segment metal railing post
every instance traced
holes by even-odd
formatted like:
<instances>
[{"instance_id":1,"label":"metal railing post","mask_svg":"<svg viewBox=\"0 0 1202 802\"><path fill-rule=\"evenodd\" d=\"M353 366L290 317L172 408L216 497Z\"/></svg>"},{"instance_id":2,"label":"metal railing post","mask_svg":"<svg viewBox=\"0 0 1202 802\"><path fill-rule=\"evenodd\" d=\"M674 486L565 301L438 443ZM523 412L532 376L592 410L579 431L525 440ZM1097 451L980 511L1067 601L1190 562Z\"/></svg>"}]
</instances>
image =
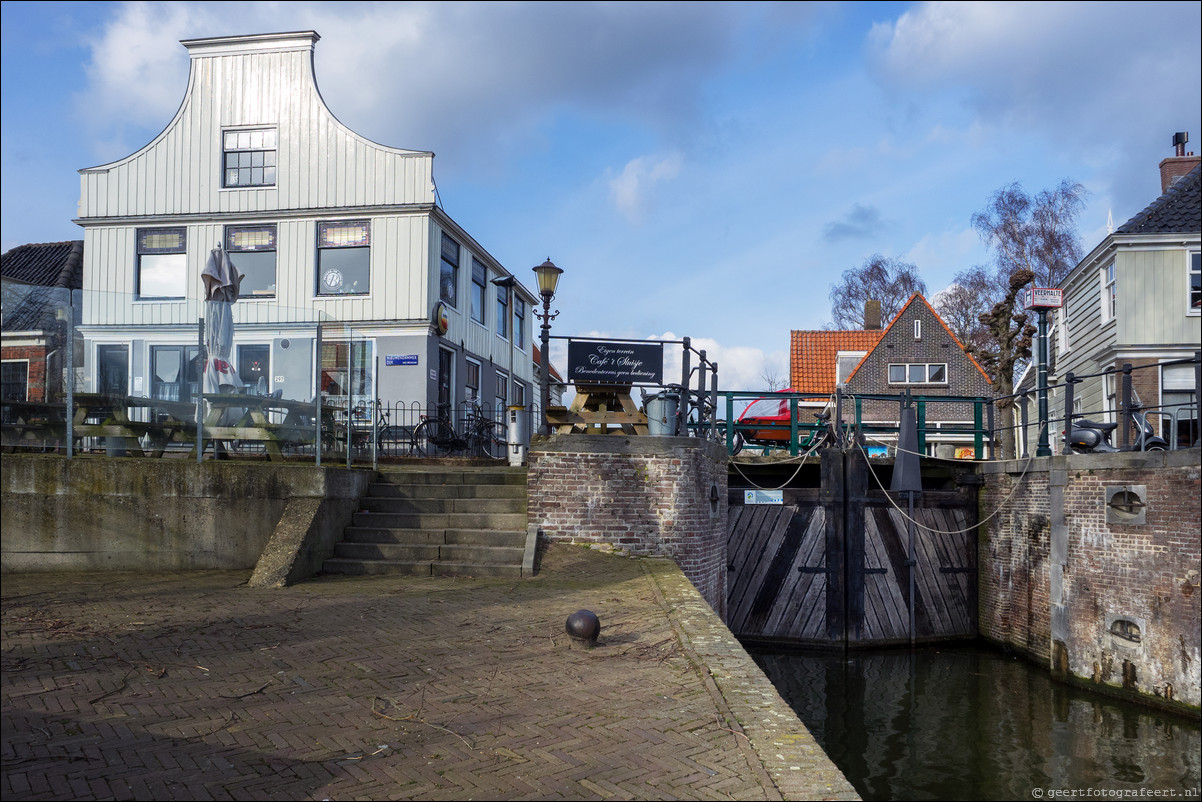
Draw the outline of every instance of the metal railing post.
<instances>
[{"instance_id":1,"label":"metal railing post","mask_svg":"<svg viewBox=\"0 0 1202 802\"><path fill-rule=\"evenodd\" d=\"M681 397L678 401L678 409L677 428L673 434L677 436L683 436L682 429L687 429L687 407L691 375L691 341L690 337L683 337Z\"/></svg>"},{"instance_id":2,"label":"metal railing post","mask_svg":"<svg viewBox=\"0 0 1202 802\"><path fill-rule=\"evenodd\" d=\"M916 410L916 418L918 442L918 450L922 455L926 455L926 439L925 400L918 400L915 402Z\"/></svg>"},{"instance_id":3,"label":"metal railing post","mask_svg":"<svg viewBox=\"0 0 1202 802\"><path fill-rule=\"evenodd\" d=\"M1128 450L1130 446L1130 428L1132 421L1132 364L1124 363L1122 370L1121 425L1121 450Z\"/></svg>"},{"instance_id":4,"label":"metal railing post","mask_svg":"<svg viewBox=\"0 0 1202 802\"><path fill-rule=\"evenodd\" d=\"M1195 351L1193 356L1194 370L1194 377L1193 420L1192 426L1193 432L1193 439L1192 446L1198 446L1200 441L1199 434L1202 422L1202 351Z\"/></svg>"},{"instance_id":5,"label":"metal railing post","mask_svg":"<svg viewBox=\"0 0 1202 802\"><path fill-rule=\"evenodd\" d=\"M204 318L200 317L198 321L198 351L202 368L198 383L196 405L196 449L198 465L202 462L204 450L203 434L204 394L204 380L207 367L208 356L204 340Z\"/></svg>"},{"instance_id":6,"label":"metal railing post","mask_svg":"<svg viewBox=\"0 0 1202 802\"><path fill-rule=\"evenodd\" d=\"M986 442L988 445L989 459L993 459L994 455L994 445L996 434L996 429L995 410L992 403L986 403L979 400L974 403L979 407L983 407L986 421ZM974 414L980 415L979 410Z\"/></svg>"},{"instance_id":7,"label":"metal railing post","mask_svg":"<svg viewBox=\"0 0 1202 802\"><path fill-rule=\"evenodd\" d=\"M1016 442L1021 438L1022 446L1022 451L1021 458L1029 458L1029 400L1028 395L1025 391L1019 398L1021 430L1018 434L1022 437L1016 437ZM991 412L993 407L990 403Z\"/></svg>"},{"instance_id":8,"label":"metal railing post","mask_svg":"<svg viewBox=\"0 0 1202 802\"><path fill-rule=\"evenodd\" d=\"M322 327L319 322L316 326L315 343L314 407L315 435L315 464L320 468L322 456L322 414L321 383L322 361Z\"/></svg>"},{"instance_id":9,"label":"metal railing post","mask_svg":"<svg viewBox=\"0 0 1202 802\"><path fill-rule=\"evenodd\" d=\"M711 438L714 436L718 414L717 400L718 388L718 364L715 362L711 364L711 388L710 392L711 398L711 402L710 406L712 415L710 423L711 433Z\"/></svg>"},{"instance_id":10,"label":"metal railing post","mask_svg":"<svg viewBox=\"0 0 1202 802\"><path fill-rule=\"evenodd\" d=\"M1067 455L1072 453L1070 445L1072 433L1072 426L1074 415L1073 411L1075 403L1075 385L1078 381L1073 372L1066 372L1065 382L1064 423L1065 421L1064 437L1061 454Z\"/></svg>"},{"instance_id":11,"label":"metal railing post","mask_svg":"<svg viewBox=\"0 0 1202 802\"><path fill-rule=\"evenodd\" d=\"M833 420L833 436L836 447L842 448L843 444L842 421L842 390L838 386L835 391L835 406Z\"/></svg>"}]
</instances>

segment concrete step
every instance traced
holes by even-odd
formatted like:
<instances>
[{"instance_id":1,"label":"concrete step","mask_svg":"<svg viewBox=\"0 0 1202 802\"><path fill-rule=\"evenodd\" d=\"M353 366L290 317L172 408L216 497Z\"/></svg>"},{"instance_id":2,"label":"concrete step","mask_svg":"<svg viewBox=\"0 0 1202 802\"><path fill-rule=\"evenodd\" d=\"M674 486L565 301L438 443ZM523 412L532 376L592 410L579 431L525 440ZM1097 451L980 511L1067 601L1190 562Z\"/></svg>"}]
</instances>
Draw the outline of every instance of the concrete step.
<instances>
[{"instance_id":1,"label":"concrete step","mask_svg":"<svg viewBox=\"0 0 1202 802\"><path fill-rule=\"evenodd\" d=\"M522 531L526 529L527 517L526 513L449 513L399 514L372 512L358 512L353 515L352 526L364 528L436 530L459 529L491 529L507 531Z\"/></svg>"},{"instance_id":2,"label":"concrete step","mask_svg":"<svg viewBox=\"0 0 1202 802\"><path fill-rule=\"evenodd\" d=\"M360 511L367 512L389 514L426 514L449 513L490 514L526 513L526 498L503 498L499 499L479 498L399 498L365 497L360 500Z\"/></svg>"},{"instance_id":3,"label":"concrete step","mask_svg":"<svg viewBox=\"0 0 1202 802\"><path fill-rule=\"evenodd\" d=\"M427 466L405 466L403 467L385 467L380 470L378 482L387 484L482 485L515 484L524 486L526 482L526 468L495 467Z\"/></svg>"},{"instance_id":4,"label":"concrete step","mask_svg":"<svg viewBox=\"0 0 1202 802\"><path fill-rule=\"evenodd\" d=\"M524 548L527 532L521 531L462 529L438 530L394 529L352 526L346 529L344 542L410 545L473 545Z\"/></svg>"},{"instance_id":5,"label":"concrete step","mask_svg":"<svg viewBox=\"0 0 1202 802\"><path fill-rule=\"evenodd\" d=\"M459 499L526 499L526 486L521 484L466 485L458 484L374 483L368 489L367 496L374 498L392 498L431 499L436 498Z\"/></svg>"},{"instance_id":6,"label":"concrete step","mask_svg":"<svg viewBox=\"0 0 1202 802\"><path fill-rule=\"evenodd\" d=\"M384 560L359 560L339 558L331 558L324 561L323 570L329 573L339 573L351 575L383 575L501 577L521 578L522 573L520 563L513 565L480 565L456 564L434 561L409 562Z\"/></svg>"},{"instance_id":7,"label":"concrete step","mask_svg":"<svg viewBox=\"0 0 1202 802\"><path fill-rule=\"evenodd\" d=\"M334 556L338 558L361 560L379 560L405 562L435 561L439 559L441 546L437 544L418 545L404 544L348 542L344 541L335 545Z\"/></svg>"}]
</instances>

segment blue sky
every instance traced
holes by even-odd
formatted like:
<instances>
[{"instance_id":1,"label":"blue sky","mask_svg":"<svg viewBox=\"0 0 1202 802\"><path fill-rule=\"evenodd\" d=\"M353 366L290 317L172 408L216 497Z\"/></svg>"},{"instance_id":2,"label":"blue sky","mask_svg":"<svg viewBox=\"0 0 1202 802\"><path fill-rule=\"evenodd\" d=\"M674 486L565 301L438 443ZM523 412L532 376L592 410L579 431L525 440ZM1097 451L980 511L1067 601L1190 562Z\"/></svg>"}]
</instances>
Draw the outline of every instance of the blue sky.
<instances>
[{"instance_id":1,"label":"blue sky","mask_svg":"<svg viewBox=\"0 0 1202 802\"><path fill-rule=\"evenodd\" d=\"M989 258L969 222L996 189L1016 180L1032 193L1069 178L1090 192L1079 230L1087 251L1105 235L1108 213L1120 224L1159 195L1157 163L1170 153L1173 132L1190 131L1192 151L1202 146L1202 3L1182 3L285 3L4 3L0 31L2 247L77 238L78 169L121 158L149 141L170 121L184 95L188 62L180 38L316 29L316 75L327 105L349 127L385 145L435 151L435 175L443 207L501 262L533 286L530 268L549 256L563 269L555 334L693 338L718 358L727 388L759 387L764 371L785 375L790 329L819 328L830 319L828 292L841 273L876 253L916 263L933 295L958 271Z\"/></svg>"}]
</instances>

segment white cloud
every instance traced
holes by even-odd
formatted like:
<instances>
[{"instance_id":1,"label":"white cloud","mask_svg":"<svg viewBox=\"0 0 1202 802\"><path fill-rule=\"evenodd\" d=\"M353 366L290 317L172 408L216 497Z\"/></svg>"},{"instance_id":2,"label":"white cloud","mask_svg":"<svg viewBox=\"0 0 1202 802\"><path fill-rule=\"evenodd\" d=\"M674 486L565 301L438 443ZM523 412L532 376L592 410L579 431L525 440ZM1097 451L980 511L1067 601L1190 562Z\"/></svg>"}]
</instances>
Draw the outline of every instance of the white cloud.
<instances>
[{"instance_id":1,"label":"white cloud","mask_svg":"<svg viewBox=\"0 0 1202 802\"><path fill-rule=\"evenodd\" d=\"M627 163L620 174L609 181L611 197L617 210L632 223L637 224L642 222L649 195L653 192L657 184L673 179L679 174L682 162L680 154L672 154L660 159L655 159L645 156L638 157Z\"/></svg>"},{"instance_id":2,"label":"white cloud","mask_svg":"<svg viewBox=\"0 0 1202 802\"><path fill-rule=\"evenodd\" d=\"M1202 7L1197 3L1140 3L1137 14L1125 3L1042 2L1038 3L930 2L914 6L892 23L876 23L868 37L869 60L878 81L905 103L927 93L951 91L969 107L997 143L1034 136L1046 139L1065 162L1098 165L1111 177L1119 195L1133 198L1134 208L1121 211L1131 215L1153 198L1146 197L1159 159L1170 153L1168 143L1173 131L1198 130L1202 116ZM1165 103L1165 87L1173 87L1173 102Z\"/></svg>"},{"instance_id":3,"label":"white cloud","mask_svg":"<svg viewBox=\"0 0 1202 802\"><path fill-rule=\"evenodd\" d=\"M323 37L316 50L316 72L325 96L339 98L332 111L352 129L386 145L438 151L444 164L467 173L495 169L501 157L538 144L538 130L566 112L630 121L661 131L689 132L697 120L701 84L730 58L736 35L726 3L700 4L684 15L675 3L306 3L130 3L118 6L114 17L90 44L92 56L87 68L88 82L77 97L81 116L105 138L130 125L165 125L183 97L189 61L179 39L288 30L316 30Z\"/></svg>"}]
</instances>

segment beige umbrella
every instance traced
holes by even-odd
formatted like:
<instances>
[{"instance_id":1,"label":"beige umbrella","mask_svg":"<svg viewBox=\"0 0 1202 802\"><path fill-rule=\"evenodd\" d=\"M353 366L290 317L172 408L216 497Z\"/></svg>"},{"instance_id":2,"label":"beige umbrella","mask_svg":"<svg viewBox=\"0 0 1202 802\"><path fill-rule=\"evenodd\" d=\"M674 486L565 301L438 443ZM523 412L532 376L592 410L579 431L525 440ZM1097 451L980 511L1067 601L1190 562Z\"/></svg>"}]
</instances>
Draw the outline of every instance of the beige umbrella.
<instances>
[{"instance_id":1,"label":"beige umbrella","mask_svg":"<svg viewBox=\"0 0 1202 802\"><path fill-rule=\"evenodd\" d=\"M202 274L206 296L205 341L207 356L204 373L203 390L206 394L235 392L242 389L244 384L230 360L233 341L232 305L239 299L240 282L245 277L240 274L224 249L219 245L211 251Z\"/></svg>"}]
</instances>

